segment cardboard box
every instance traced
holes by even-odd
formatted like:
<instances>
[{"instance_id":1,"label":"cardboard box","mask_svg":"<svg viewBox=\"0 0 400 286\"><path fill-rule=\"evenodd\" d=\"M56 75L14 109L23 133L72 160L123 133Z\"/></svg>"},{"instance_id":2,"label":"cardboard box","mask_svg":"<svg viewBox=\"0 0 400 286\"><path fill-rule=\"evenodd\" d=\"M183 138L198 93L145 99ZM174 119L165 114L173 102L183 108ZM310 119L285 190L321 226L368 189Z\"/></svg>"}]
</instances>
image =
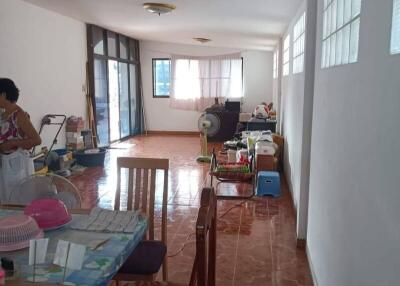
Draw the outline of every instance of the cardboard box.
<instances>
[{"instance_id":1,"label":"cardboard box","mask_svg":"<svg viewBox=\"0 0 400 286\"><path fill-rule=\"evenodd\" d=\"M76 138L80 136L81 136L81 134L77 132L66 132L66 137L69 138Z\"/></svg>"},{"instance_id":2,"label":"cardboard box","mask_svg":"<svg viewBox=\"0 0 400 286\"><path fill-rule=\"evenodd\" d=\"M256 168L257 172L262 171L277 171L278 159L275 157L271 155L264 155L260 154L256 156Z\"/></svg>"},{"instance_id":3,"label":"cardboard box","mask_svg":"<svg viewBox=\"0 0 400 286\"><path fill-rule=\"evenodd\" d=\"M70 150L80 150L84 149L84 143L82 142L80 143L71 143L67 144L67 149Z\"/></svg>"},{"instance_id":4,"label":"cardboard box","mask_svg":"<svg viewBox=\"0 0 400 286\"><path fill-rule=\"evenodd\" d=\"M277 144L279 146L279 150L282 150L283 152L284 142L284 137L278 134L274 133L273 135L272 133L273 142Z\"/></svg>"},{"instance_id":5,"label":"cardboard box","mask_svg":"<svg viewBox=\"0 0 400 286\"><path fill-rule=\"evenodd\" d=\"M273 142L277 144L279 148L277 154L275 154L275 156L278 160L278 164L277 169L280 171L284 170L283 169L283 163L284 145L284 137L278 134L274 134L272 135L273 139Z\"/></svg>"},{"instance_id":6,"label":"cardboard box","mask_svg":"<svg viewBox=\"0 0 400 286\"><path fill-rule=\"evenodd\" d=\"M69 132L80 133L84 128L84 126L82 125L67 125L66 127L66 131Z\"/></svg>"},{"instance_id":7,"label":"cardboard box","mask_svg":"<svg viewBox=\"0 0 400 286\"><path fill-rule=\"evenodd\" d=\"M67 144L77 144L82 143L84 142L83 137L84 136L80 136L78 137L67 137L66 140Z\"/></svg>"},{"instance_id":8,"label":"cardboard box","mask_svg":"<svg viewBox=\"0 0 400 286\"><path fill-rule=\"evenodd\" d=\"M84 120L80 117L79 117L72 116L67 119L66 127L66 131L69 132L73 132L80 133L84 128Z\"/></svg>"}]
</instances>

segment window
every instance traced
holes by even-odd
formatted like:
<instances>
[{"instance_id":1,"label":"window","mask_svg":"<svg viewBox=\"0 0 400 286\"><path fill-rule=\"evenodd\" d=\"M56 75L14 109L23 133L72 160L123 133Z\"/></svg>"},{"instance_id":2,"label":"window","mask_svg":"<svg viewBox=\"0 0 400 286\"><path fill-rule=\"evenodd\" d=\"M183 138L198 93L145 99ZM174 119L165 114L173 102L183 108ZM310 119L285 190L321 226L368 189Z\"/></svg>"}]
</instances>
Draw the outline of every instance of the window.
<instances>
[{"instance_id":1,"label":"window","mask_svg":"<svg viewBox=\"0 0 400 286\"><path fill-rule=\"evenodd\" d=\"M299 20L297 22L294 27L293 38L294 38L293 51L293 74L295 74L303 72L304 66L304 57L305 35L305 13L303 13Z\"/></svg>"},{"instance_id":2,"label":"window","mask_svg":"<svg viewBox=\"0 0 400 286\"><path fill-rule=\"evenodd\" d=\"M400 53L400 0L394 0L393 5L393 14L392 25L391 46L391 52L392 54L396 54Z\"/></svg>"},{"instance_id":3,"label":"window","mask_svg":"<svg viewBox=\"0 0 400 286\"><path fill-rule=\"evenodd\" d=\"M284 41L283 54L283 76L285 76L289 75L290 69L290 35L291 34L287 35Z\"/></svg>"},{"instance_id":4,"label":"window","mask_svg":"<svg viewBox=\"0 0 400 286\"><path fill-rule=\"evenodd\" d=\"M164 98L169 97L170 93L170 73L171 69L170 66L171 61L167 58L162 58L164 59L153 59L153 97L158 98Z\"/></svg>"},{"instance_id":5,"label":"window","mask_svg":"<svg viewBox=\"0 0 400 286\"><path fill-rule=\"evenodd\" d=\"M228 100L240 101L243 96L243 60L240 53L206 57L187 56L173 55L171 59L171 88L170 107L186 110L194 110L201 111L215 103L215 97L221 100L230 99Z\"/></svg>"},{"instance_id":6,"label":"window","mask_svg":"<svg viewBox=\"0 0 400 286\"><path fill-rule=\"evenodd\" d=\"M273 55L273 77L274 79L278 78L279 72L279 50L276 50Z\"/></svg>"},{"instance_id":7,"label":"window","mask_svg":"<svg viewBox=\"0 0 400 286\"><path fill-rule=\"evenodd\" d=\"M322 46L321 67L324 68L352 63L358 62L359 31L360 27L361 1L363 0L324 0L323 25Z\"/></svg>"}]
</instances>

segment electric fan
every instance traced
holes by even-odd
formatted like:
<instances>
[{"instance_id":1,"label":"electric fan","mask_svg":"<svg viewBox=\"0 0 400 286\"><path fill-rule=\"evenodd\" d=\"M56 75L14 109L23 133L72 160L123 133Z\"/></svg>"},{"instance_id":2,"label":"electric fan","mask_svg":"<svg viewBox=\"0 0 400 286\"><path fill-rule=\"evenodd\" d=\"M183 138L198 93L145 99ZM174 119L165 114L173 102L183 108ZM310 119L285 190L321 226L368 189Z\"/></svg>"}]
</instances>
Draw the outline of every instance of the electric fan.
<instances>
[{"instance_id":1,"label":"electric fan","mask_svg":"<svg viewBox=\"0 0 400 286\"><path fill-rule=\"evenodd\" d=\"M206 162L206 163L211 161L211 157L208 155L207 148L207 136L214 136L218 131L220 127L220 121L218 117L214 114L212 113L203 113L200 117L198 121L198 128L201 134L201 155L195 159L199 162Z\"/></svg>"},{"instance_id":2,"label":"electric fan","mask_svg":"<svg viewBox=\"0 0 400 286\"><path fill-rule=\"evenodd\" d=\"M79 208L81 207L81 199L77 188L68 180L63 177L49 173L47 174L34 174L22 180L11 192L9 202L10 204L27 205L36 199L51 198L59 199L65 204L68 209Z\"/></svg>"}]
</instances>

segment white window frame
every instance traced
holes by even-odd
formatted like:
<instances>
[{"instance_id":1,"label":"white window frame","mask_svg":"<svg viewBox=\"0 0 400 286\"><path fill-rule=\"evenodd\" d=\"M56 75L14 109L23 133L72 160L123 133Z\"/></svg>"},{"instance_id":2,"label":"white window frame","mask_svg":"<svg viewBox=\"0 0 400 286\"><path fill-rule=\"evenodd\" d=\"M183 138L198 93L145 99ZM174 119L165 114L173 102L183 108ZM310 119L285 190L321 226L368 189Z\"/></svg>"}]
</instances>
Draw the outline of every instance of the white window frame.
<instances>
[{"instance_id":1,"label":"white window frame","mask_svg":"<svg viewBox=\"0 0 400 286\"><path fill-rule=\"evenodd\" d=\"M359 36L362 0L324 0L323 13L322 45L321 60L321 68L326 68L358 62L359 40Z\"/></svg>"},{"instance_id":2,"label":"white window frame","mask_svg":"<svg viewBox=\"0 0 400 286\"><path fill-rule=\"evenodd\" d=\"M293 36L293 74L303 73L304 69L304 58L305 36L305 11L300 17L294 27Z\"/></svg>"},{"instance_id":3,"label":"white window frame","mask_svg":"<svg viewBox=\"0 0 400 286\"><path fill-rule=\"evenodd\" d=\"M392 21L391 42L391 49L390 51L392 55L399 54L400 54L400 0L394 0L393 3L393 12Z\"/></svg>"},{"instance_id":4,"label":"white window frame","mask_svg":"<svg viewBox=\"0 0 400 286\"><path fill-rule=\"evenodd\" d=\"M279 50L275 50L274 54L273 55L273 79L277 79L279 75Z\"/></svg>"},{"instance_id":5,"label":"white window frame","mask_svg":"<svg viewBox=\"0 0 400 286\"><path fill-rule=\"evenodd\" d=\"M282 68L282 72L283 76L288 76L290 73L290 40L291 38L289 33L285 38L284 40L283 49L283 55Z\"/></svg>"}]
</instances>

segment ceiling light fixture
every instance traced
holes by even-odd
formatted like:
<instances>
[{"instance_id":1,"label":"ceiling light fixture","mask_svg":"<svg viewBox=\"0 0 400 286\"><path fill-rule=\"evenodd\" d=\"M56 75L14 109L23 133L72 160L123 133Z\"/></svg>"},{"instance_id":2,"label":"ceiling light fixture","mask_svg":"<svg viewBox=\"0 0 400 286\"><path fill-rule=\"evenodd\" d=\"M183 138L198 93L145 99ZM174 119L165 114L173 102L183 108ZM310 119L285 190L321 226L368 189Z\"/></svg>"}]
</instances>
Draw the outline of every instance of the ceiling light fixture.
<instances>
[{"instance_id":1,"label":"ceiling light fixture","mask_svg":"<svg viewBox=\"0 0 400 286\"><path fill-rule=\"evenodd\" d=\"M196 41L197 41L203 44L211 41L212 40L208 38L196 37L192 39Z\"/></svg>"},{"instance_id":2,"label":"ceiling light fixture","mask_svg":"<svg viewBox=\"0 0 400 286\"><path fill-rule=\"evenodd\" d=\"M144 3L143 6L143 8L149 12L154 13L160 15L169 13L176 9L176 6L171 4L159 3Z\"/></svg>"}]
</instances>

